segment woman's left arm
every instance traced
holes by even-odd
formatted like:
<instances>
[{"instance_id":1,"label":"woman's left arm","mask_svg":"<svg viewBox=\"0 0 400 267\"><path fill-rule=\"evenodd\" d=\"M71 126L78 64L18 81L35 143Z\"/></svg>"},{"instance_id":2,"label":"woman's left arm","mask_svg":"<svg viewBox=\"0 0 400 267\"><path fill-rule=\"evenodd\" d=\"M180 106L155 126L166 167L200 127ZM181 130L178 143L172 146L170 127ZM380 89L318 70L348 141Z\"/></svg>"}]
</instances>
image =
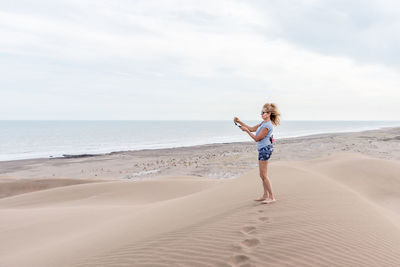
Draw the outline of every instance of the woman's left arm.
<instances>
[{"instance_id":1,"label":"woman's left arm","mask_svg":"<svg viewBox=\"0 0 400 267\"><path fill-rule=\"evenodd\" d=\"M268 129L266 128L262 128L260 132L259 131L258 135L254 135L249 129L245 127L241 127L242 130L247 132L252 139L256 142L257 142L263 139L267 136L268 132Z\"/></svg>"}]
</instances>

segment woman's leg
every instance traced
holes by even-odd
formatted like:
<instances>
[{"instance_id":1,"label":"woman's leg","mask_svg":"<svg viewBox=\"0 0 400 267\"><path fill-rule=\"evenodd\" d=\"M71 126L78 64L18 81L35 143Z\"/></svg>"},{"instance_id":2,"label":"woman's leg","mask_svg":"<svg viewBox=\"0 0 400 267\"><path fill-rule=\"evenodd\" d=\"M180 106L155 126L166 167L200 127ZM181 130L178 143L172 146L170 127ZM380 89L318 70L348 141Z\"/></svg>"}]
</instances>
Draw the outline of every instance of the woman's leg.
<instances>
[{"instance_id":1,"label":"woman's leg","mask_svg":"<svg viewBox=\"0 0 400 267\"><path fill-rule=\"evenodd\" d=\"M267 173L268 165L268 161L265 161L259 160L260 177L262 180L262 182L264 190L264 197L270 200L274 199L270 180L268 178Z\"/></svg>"},{"instance_id":2,"label":"woman's leg","mask_svg":"<svg viewBox=\"0 0 400 267\"><path fill-rule=\"evenodd\" d=\"M267 161L263 161L259 160L259 171L261 180L263 185L264 191L263 196L257 199L254 200L258 201L262 201L268 198L269 195L268 192L266 185L264 181L266 177L266 172L267 164L264 164L268 162Z\"/></svg>"}]
</instances>

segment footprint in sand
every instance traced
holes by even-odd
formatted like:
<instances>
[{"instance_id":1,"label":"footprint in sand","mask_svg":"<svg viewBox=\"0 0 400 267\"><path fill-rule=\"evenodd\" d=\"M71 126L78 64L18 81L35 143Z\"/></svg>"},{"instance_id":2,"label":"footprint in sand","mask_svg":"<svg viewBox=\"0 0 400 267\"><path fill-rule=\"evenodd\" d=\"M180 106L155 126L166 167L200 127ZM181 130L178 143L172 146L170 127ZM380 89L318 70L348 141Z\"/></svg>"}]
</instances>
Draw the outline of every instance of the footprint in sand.
<instances>
[{"instance_id":1,"label":"footprint in sand","mask_svg":"<svg viewBox=\"0 0 400 267\"><path fill-rule=\"evenodd\" d=\"M240 246L236 245L233 245L233 251L237 252L238 253L242 252L242 248L245 248L245 251L251 250L253 247L257 246L261 243L259 239L255 238L247 238L240 242ZM230 263L236 266L247 267L253 266L251 265L253 264L249 263L250 259L247 255L243 254L237 254L239 255L235 255L230 258L229 263ZM246 235L253 235L257 228L254 226L248 225L243 227L242 226L241 233L242 233ZM258 221L263 222L269 221L269 217L261 216L263 217L258 217ZM261 210L257 210L258 214L262 213L265 211Z\"/></svg>"},{"instance_id":2,"label":"footprint in sand","mask_svg":"<svg viewBox=\"0 0 400 267\"><path fill-rule=\"evenodd\" d=\"M246 247L250 247L248 248L256 246L260 244L260 241L259 240L255 238L250 238L252 239L246 239L240 243L242 244L242 245Z\"/></svg>"},{"instance_id":3,"label":"footprint in sand","mask_svg":"<svg viewBox=\"0 0 400 267\"><path fill-rule=\"evenodd\" d=\"M236 265L239 264L247 263L250 259L248 256L241 254L239 255L235 255L231 257L231 262Z\"/></svg>"},{"instance_id":4,"label":"footprint in sand","mask_svg":"<svg viewBox=\"0 0 400 267\"><path fill-rule=\"evenodd\" d=\"M264 210L257 210L257 212L254 212L254 211L249 214L251 216L258 215L264 212Z\"/></svg>"},{"instance_id":5,"label":"footprint in sand","mask_svg":"<svg viewBox=\"0 0 400 267\"><path fill-rule=\"evenodd\" d=\"M245 226L243 227L241 232L246 234L250 234L256 230L256 227L252 226Z\"/></svg>"}]
</instances>

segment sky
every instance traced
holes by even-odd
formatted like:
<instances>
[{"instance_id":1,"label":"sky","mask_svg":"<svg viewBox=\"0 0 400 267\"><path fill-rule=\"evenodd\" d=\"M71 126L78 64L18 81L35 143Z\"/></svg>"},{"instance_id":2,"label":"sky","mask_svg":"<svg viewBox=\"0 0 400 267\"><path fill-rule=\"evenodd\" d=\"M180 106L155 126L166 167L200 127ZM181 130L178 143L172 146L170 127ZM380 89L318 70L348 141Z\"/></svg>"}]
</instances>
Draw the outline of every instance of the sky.
<instances>
[{"instance_id":1,"label":"sky","mask_svg":"<svg viewBox=\"0 0 400 267\"><path fill-rule=\"evenodd\" d=\"M282 120L400 120L400 1L307 0L231 1L209 0L194 1L158 0L128 1L44 0L30 1L22 0L10 1L0 0L0 120L11 120L229 120L236 116L244 120L259 120L261 107L267 102L276 103L282 115Z\"/></svg>"}]
</instances>

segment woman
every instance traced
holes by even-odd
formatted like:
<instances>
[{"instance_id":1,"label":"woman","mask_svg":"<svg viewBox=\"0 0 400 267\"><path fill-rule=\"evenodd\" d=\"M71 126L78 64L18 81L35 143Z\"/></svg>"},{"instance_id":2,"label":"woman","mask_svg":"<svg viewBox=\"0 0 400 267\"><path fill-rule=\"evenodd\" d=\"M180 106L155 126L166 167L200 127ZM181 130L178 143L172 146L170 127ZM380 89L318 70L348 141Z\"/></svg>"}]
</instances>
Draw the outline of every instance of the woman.
<instances>
[{"instance_id":1,"label":"woman","mask_svg":"<svg viewBox=\"0 0 400 267\"><path fill-rule=\"evenodd\" d=\"M262 197L255 199L255 201L261 201L261 203L266 204L277 202L273 195L270 181L267 176L267 171L268 161L273 151L273 144L270 139L273 131L273 125L278 126L280 123L280 114L277 107L274 103L266 103L263 107L261 112L261 116L263 120L261 123L251 127L242 122L236 117L234 118L234 122L241 124L241 129L249 134L252 139L257 143L260 175L264 189L264 193ZM255 135L251 132L256 132L256 135Z\"/></svg>"}]
</instances>

